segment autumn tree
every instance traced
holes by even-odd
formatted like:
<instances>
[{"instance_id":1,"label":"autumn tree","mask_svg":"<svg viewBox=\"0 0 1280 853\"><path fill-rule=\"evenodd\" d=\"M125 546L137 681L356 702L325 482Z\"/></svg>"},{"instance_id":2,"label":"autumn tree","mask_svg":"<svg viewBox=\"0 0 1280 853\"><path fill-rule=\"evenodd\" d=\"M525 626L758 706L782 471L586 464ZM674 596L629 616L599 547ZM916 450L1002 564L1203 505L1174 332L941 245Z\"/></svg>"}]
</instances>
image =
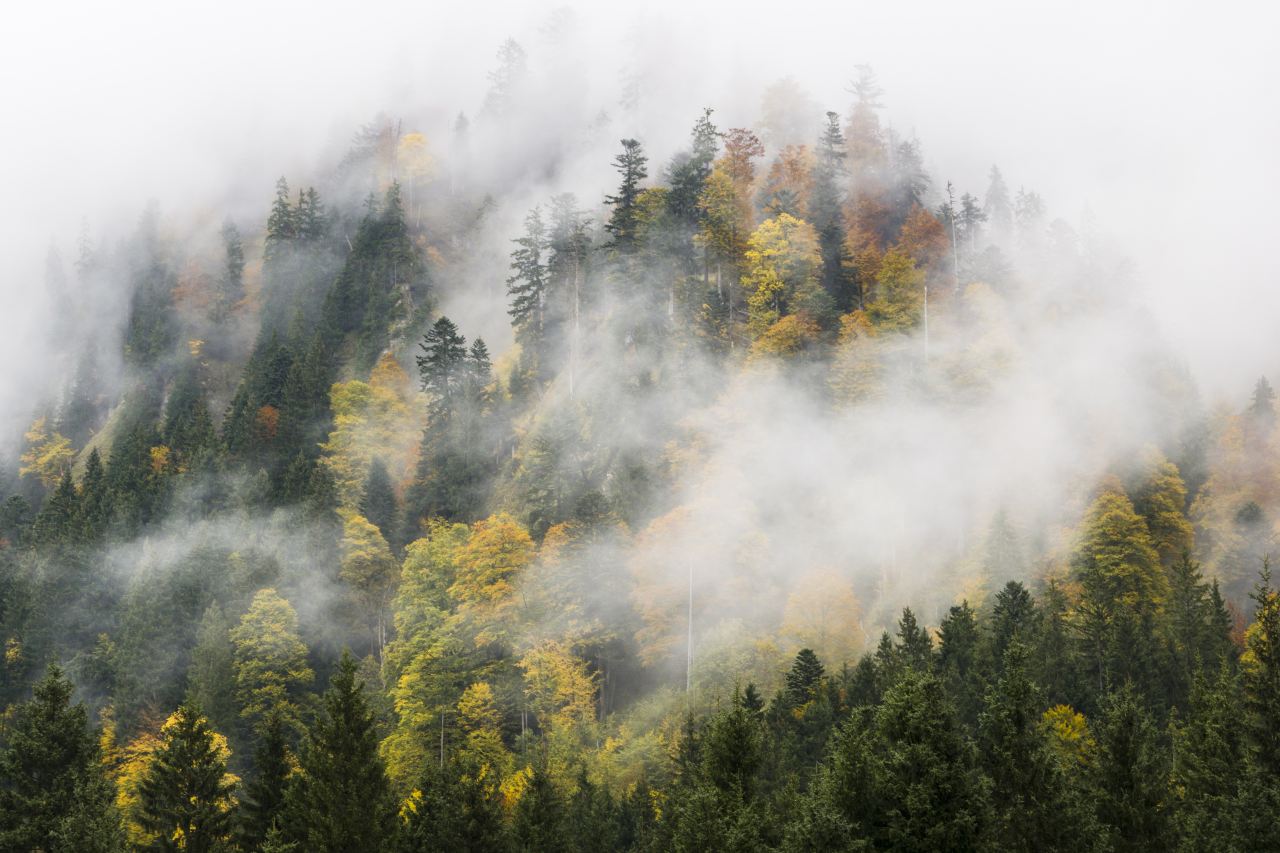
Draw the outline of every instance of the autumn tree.
<instances>
[{"instance_id":1,"label":"autumn tree","mask_svg":"<svg viewBox=\"0 0 1280 853\"><path fill-rule=\"evenodd\" d=\"M299 714L300 690L311 683L314 675L307 662L307 648L298 635L297 615L290 603L270 587L258 591L240 622L229 634L234 647L234 662L237 696L243 716L254 721L262 720L270 713L279 714L283 719L296 724Z\"/></svg>"}]
</instances>

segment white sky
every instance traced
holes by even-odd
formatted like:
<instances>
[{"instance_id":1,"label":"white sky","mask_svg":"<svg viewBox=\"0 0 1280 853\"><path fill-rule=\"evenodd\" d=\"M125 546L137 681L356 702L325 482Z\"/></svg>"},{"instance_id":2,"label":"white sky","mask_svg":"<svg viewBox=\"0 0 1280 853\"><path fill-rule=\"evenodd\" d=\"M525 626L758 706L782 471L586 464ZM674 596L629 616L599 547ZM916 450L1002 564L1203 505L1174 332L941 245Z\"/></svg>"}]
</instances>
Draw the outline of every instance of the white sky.
<instances>
[{"instance_id":1,"label":"white sky","mask_svg":"<svg viewBox=\"0 0 1280 853\"><path fill-rule=\"evenodd\" d=\"M1129 249L1162 326L1207 383L1207 396L1241 396L1256 373L1280 374L1280 268L1273 246L1279 230L1280 62L1272 45L1280 15L1266 3L968 2L704 3L650 2L639 19L633 3L581 3L576 12L594 47L583 67L601 91L616 86L625 48L642 50L644 63L688 70L672 97L671 121L687 128L696 113L688 104L726 105L735 92L790 74L827 107L844 110L850 99L842 90L857 63L872 63L886 91L887 119L900 130L918 133L934 178L982 194L987 168L997 162L1010 182L1040 191L1055 214L1076 220L1085 207ZM96 233L135 220L145 200L155 197L166 211L224 207L232 214L261 213L277 175L313 168L362 121L379 111L474 112L497 46L509 34L531 47L552 4L469 2L221 2L23 3L7 10L0 34L0 356L0 408L13 400L31 356L27 336L45 251L52 240L69 251L84 218Z\"/></svg>"}]
</instances>

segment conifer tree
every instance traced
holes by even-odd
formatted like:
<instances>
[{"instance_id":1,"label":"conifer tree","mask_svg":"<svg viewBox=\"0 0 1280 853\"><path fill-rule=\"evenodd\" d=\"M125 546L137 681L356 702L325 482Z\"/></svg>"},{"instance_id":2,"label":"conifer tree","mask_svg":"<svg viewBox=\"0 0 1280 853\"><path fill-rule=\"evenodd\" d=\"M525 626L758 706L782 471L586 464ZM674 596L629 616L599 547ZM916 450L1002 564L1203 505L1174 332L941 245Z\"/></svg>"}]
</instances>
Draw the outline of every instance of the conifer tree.
<instances>
[{"instance_id":1,"label":"conifer tree","mask_svg":"<svg viewBox=\"0 0 1280 853\"><path fill-rule=\"evenodd\" d=\"M624 256L636 252L639 227L639 210L638 201L641 190L640 184L647 176L647 160L640 142L635 139L622 139L623 152L614 159L614 166L621 176L621 181L617 195L606 195L605 203L614 208L604 228L612 235L609 245Z\"/></svg>"},{"instance_id":2,"label":"conifer tree","mask_svg":"<svg viewBox=\"0 0 1280 853\"><path fill-rule=\"evenodd\" d=\"M1027 673L1027 649L1016 640L1007 648L999 677L987 693L980 721L982 761L994 784L992 800L997 814L996 831L999 849L1011 851L1077 851L1096 847L1096 829L1085 805L1041 734L1040 723L1043 700Z\"/></svg>"},{"instance_id":3,"label":"conifer tree","mask_svg":"<svg viewBox=\"0 0 1280 853\"><path fill-rule=\"evenodd\" d=\"M397 828L396 806L379 752L375 721L356 674L358 665L345 650L325 696L321 713L309 729L300 757L300 772L292 779L286 809L286 836L304 849L345 853L392 848Z\"/></svg>"},{"instance_id":4,"label":"conifer tree","mask_svg":"<svg viewBox=\"0 0 1280 853\"><path fill-rule=\"evenodd\" d=\"M212 730L198 708L193 703L184 703L163 726L161 744L153 756L140 786L141 820L142 826L157 837L156 848L162 850L183 850L205 853L221 850L230 837L234 819L234 783L227 775L226 761L229 754L224 738Z\"/></svg>"},{"instance_id":5,"label":"conifer tree","mask_svg":"<svg viewBox=\"0 0 1280 853\"><path fill-rule=\"evenodd\" d=\"M16 705L4 728L4 748L0 752L0 849L16 851L56 850L121 851L124 845L113 793L102 774L98 744L88 725L84 704L71 704L73 688L56 665L50 665L44 678L35 684L31 701Z\"/></svg>"},{"instance_id":6,"label":"conifer tree","mask_svg":"<svg viewBox=\"0 0 1280 853\"><path fill-rule=\"evenodd\" d=\"M278 826L284 814L285 795L292 770L287 742L286 723L278 714L268 714L259 730L259 743L253 755L253 775L244 790L240 804L240 817L237 840L243 850L256 850L266 844L273 828Z\"/></svg>"},{"instance_id":7,"label":"conifer tree","mask_svg":"<svg viewBox=\"0 0 1280 853\"><path fill-rule=\"evenodd\" d=\"M513 834L516 847L522 853L558 853L563 849L565 821L565 803L544 768L536 763L525 788L516 806L513 825Z\"/></svg>"},{"instance_id":8,"label":"conifer tree","mask_svg":"<svg viewBox=\"0 0 1280 853\"><path fill-rule=\"evenodd\" d=\"M1108 697L1097 732L1098 753L1093 782L1098 818L1112 850L1123 851L1160 851L1168 849L1166 799L1169 764L1160 746L1155 726L1131 685L1127 684Z\"/></svg>"},{"instance_id":9,"label":"conifer tree","mask_svg":"<svg viewBox=\"0 0 1280 853\"><path fill-rule=\"evenodd\" d=\"M847 178L845 142L837 112L826 112L827 121L817 147L817 163L813 176L813 188L807 217L817 232L822 263L821 284L840 309L848 310L855 306L855 295L849 292L846 271L848 260L845 247L845 226L841 183Z\"/></svg>"}]
</instances>

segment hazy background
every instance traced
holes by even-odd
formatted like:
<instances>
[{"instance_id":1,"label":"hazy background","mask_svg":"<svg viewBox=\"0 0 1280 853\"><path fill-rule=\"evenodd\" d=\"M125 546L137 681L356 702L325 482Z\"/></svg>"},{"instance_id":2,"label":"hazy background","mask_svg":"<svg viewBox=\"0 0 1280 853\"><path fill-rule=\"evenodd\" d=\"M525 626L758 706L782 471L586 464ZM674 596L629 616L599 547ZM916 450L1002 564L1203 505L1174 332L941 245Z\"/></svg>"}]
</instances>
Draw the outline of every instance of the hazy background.
<instances>
[{"instance_id":1,"label":"hazy background","mask_svg":"<svg viewBox=\"0 0 1280 853\"><path fill-rule=\"evenodd\" d=\"M0 36L0 89L5 131L0 140L0 412L12 416L40 389L41 275L51 242L71 260L82 221L96 240L130 229L148 198L158 200L162 212L257 220L265 214L275 178L318 170L340 153L356 126L383 110L446 126L457 112L477 113L500 42L514 36L531 56L550 48L582 99L594 99L615 118L609 130L683 139L702 105L715 106L721 127L755 119L763 86L789 74L824 108L846 112L852 97L844 89L857 63L872 63L886 92L884 119L901 133L919 135L933 179L982 196L993 161L1011 185L1040 191L1052 214L1078 221L1085 210L1127 250L1164 333L1187 358L1210 402L1224 394L1240 401L1258 372L1280 370L1280 270L1273 247L1280 232L1278 58L1270 46L1280 15L1260 3L973 2L969 3L647 3L645 11L621 4L368 2L357 4L222 2L45 3L9 9ZM638 81L641 100L631 129L616 96L626 79ZM571 8L569 34L554 35L547 23L556 8ZM657 167L669 152L662 139L648 139ZM601 181L611 180L607 161L599 163Z\"/></svg>"}]
</instances>

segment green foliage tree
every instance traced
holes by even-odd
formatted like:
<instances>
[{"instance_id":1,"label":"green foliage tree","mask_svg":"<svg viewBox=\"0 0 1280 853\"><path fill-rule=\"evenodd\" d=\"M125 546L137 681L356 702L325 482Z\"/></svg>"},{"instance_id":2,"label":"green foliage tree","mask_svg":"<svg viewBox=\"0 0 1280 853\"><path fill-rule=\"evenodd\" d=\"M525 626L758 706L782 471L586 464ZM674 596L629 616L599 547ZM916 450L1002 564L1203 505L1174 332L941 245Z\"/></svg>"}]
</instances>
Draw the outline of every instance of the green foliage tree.
<instances>
[{"instance_id":1,"label":"green foliage tree","mask_svg":"<svg viewBox=\"0 0 1280 853\"><path fill-rule=\"evenodd\" d=\"M156 837L155 847L160 850L184 850L205 853L221 850L229 840L234 823L234 782L227 774L226 762L229 754L225 739L210 728L207 721L194 704L184 703L163 726L161 744L152 757L140 787L142 826Z\"/></svg>"}]
</instances>

